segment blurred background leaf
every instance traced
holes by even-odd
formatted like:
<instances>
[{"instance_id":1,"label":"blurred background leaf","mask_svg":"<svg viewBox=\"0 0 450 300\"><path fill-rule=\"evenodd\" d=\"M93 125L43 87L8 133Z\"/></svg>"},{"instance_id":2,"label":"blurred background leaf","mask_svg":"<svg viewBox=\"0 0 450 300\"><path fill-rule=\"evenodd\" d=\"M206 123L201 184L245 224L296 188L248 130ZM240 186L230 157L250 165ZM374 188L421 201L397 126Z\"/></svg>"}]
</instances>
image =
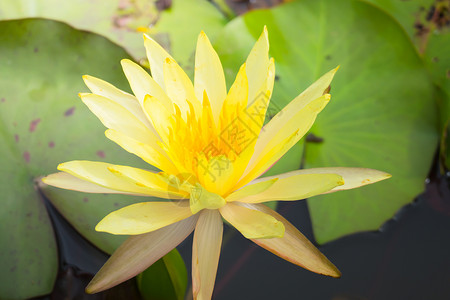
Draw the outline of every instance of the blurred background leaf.
<instances>
[{"instance_id":1,"label":"blurred background leaf","mask_svg":"<svg viewBox=\"0 0 450 300\"><path fill-rule=\"evenodd\" d=\"M304 167L344 166L349 167L365 167L383 170L392 174L394 178L379 184L355 190L315 197L308 201L315 237L320 244L354 232L377 229L402 206L411 201L421 191L437 145L437 117L433 86L421 60L409 39L397 22L382 11L361 1L320 1L304 0L268 10L251 12L230 22L216 43L228 77L236 71L264 26L267 25L270 34L271 54L275 59L278 79L271 104L281 108L320 76L337 65L342 65L332 84L332 101L320 115L311 131L315 135L305 144ZM228 45L237 45L237 49L228 47Z\"/></svg>"},{"instance_id":2,"label":"blurred background leaf","mask_svg":"<svg viewBox=\"0 0 450 300\"><path fill-rule=\"evenodd\" d=\"M49 219L34 182L41 176L56 172L56 167L59 163L76 159L96 160L147 168L151 167L108 140L104 135L105 128L79 99L76 93L88 91L80 77L84 74L89 74L103 79L128 91L127 84L120 67L120 59L129 57L125 51L104 38L93 34L79 31L59 22L35 19L0 22L0 39L2 43L0 50L0 99L1 164L2 174L9 174L0 183L2 198L0 241L0 297L20 299L45 294L51 291L57 270L57 258L55 242ZM144 198L119 195L85 194L45 186L42 191L78 232L103 251L110 253L127 237L96 232L93 227L108 213L126 205L140 201Z\"/></svg>"}]
</instances>

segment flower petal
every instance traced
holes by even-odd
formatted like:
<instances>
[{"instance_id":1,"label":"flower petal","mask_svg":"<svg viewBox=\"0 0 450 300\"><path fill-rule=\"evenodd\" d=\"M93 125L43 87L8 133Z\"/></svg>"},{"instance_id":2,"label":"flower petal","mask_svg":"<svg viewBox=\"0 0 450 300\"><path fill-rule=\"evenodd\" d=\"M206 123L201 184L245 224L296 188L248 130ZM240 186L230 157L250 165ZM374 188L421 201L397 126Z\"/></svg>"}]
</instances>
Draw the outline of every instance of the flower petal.
<instances>
[{"instance_id":1,"label":"flower petal","mask_svg":"<svg viewBox=\"0 0 450 300\"><path fill-rule=\"evenodd\" d=\"M200 214L194 233L192 257L192 277L193 295L194 299L211 299L213 291L217 270L222 242L223 228L223 222L219 212L216 210L203 210Z\"/></svg>"},{"instance_id":2,"label":"flower petal","mask_svg":"<svg viewBox=\"0 0 450 300\"><path fill-rule=\"evenodd\" d=\"M334 188L344 184L344 180L340 175L323 173L325 174L297 174L290 176L285 176L283 179L278 176L273 176L269 179L263 178L257 181L253 184L248 185L227 197L227 202L234 201L238 201L248 203L260 203L270 201L283 201L298 200L307 198L330 191ZM268 186L265 190L258 192L242 194L236 194L240 191L246 189L250 189L254 186L262 185L266 182ZM273 183L270 183L277 179L279 180Z\"/></svg>"},{"instance_id":3,"label":"flower petal","mask_svg":"<svg viewBox=\"0 0 450 300\"><path fill-rule=\"evenodd\" d=\"M139 195L151 196L168 198L169 196L173 196L175 198L179 198L172 192L167 191L168 186L164 184L160 185L159 188L151 188L142 184L143 185L138 185L128 177L124 176L118 176L109 170L110 167L119 167L119 166L101 162L83 161L71 161L59 165L57 169L66 172L76 177L109 189ZM156 186L160 184L161 176L155 173L147 172L154 175L145 179L147 180L145 181L152 180Z\"/></svg>"},{"instance_id":4,"label":"flower petal","mask_svg":"<svg viewBox=\"0 0 450 300\"><path fill-rule=\"evenodd\" d=\"M125 281L135 276L143 271L174 248L186 238L193 230L197 220L197 216L193 216L176 223L146 234L131 236L117 249L91 281L86 289L86 293L96 293L108 289Z\"/></svg>"},{"instance_id":5,"label":"flower petal","mask_svg":"<svg viewBox=\"0 0 450 300\"><path fill-rule=\"evenodd\" d=\"M248 102L251 103L257 98L260 91L261 86L266 82L267 78L267 71L269 67L270 62L269 57L269 45L267 28L265 26L262 33L252 49L246 61L246 70L248 81L249 89L248 98Z\"/></svg>"},{"instance_id":6,"label":"flower petal","mask_svg":"<svg viewBox=\"0 0 450 300\"><path fill-rule=\"evenodd\" d=\"M324 75L316 81L287 105L263 127L256 143L254 153L250 161L248 169L246 170L247 174L264 155L278 144L289 136L295 131L302 127L305 129L301 136L308 131L315 119L315 117L320 110L309 117L305 120L302 119L305 113L304 110L311 106L312 102L317 102L317 99L325 95L330 84L338 68L335 68Z\"/></svg>"},{"instance_id":7,"label":"flower petal","mask_svg":"<svg viewBox=\"0 0 450 300\"><path fill-rule=\"evenodd\" d=\"M60 188L71 190L84 192L91 193L109 193L130 194L128 193L119 191L106 188L96 184L76 177L67 173L63 172L59 172L57 173L51 174L43 178L42 177L42 182L48 185Z\"/></svg>"},{"instance_id":8,"label":"flower petal","mask_svg":"<svg viewBox=\"0 0 450 300\"><path fill-rule=\"evenodd\" d=\"M123 133L134 139L146 144L153 145L157 144L159 138L153 128L154 127L149 128L122 106L107 98L93 94L81 94L80 96L82 100L107 128L114 129Z\"/></svg>"},{"instance_id":9,"label":"flower petal","mask_svg":"<svg viewBox=\"0 0 450 300\"><path fill-rule=\"evenodd\" d=\"M146 50L147 55L149 62L152 75L155 81L159 84L161 88L165 91L167 90L165 85L164 76L163 65L166 58L172 58L159 44L150 37L144 33L144 43Z\"/></svg>"},{"instance_id":10,"label":"flower petal","mask_svg":"<svg viewBox=\"0 0 450 300\"><path fill-rule=\"evenodd\" d=\"M226 196L226 201L229 202L237 201L241 201L241 199L246 199L250 197L252 197L252 195L259 195L264 192L272 186L278 179L279 178L272 178L269 180L262 180L258 182L255 181L232 193L227 197Z\"/></svg>"},{"instance_id":11,"label":"flower petal","mask_svg":"<svg viewBox=\"0 0 450 300\"><path fill-rule=\"evenodd\" d=\"M236 188L238 188L248 183L253 179L258 177L272 166L277 161L294 145L303 137L313 124L317 116L329 102L330 98L330 94L326 94L310 102L294 115L296 116L288 123L289 127L278 128L280 129L276 132L272 132L272 140L269 141L262 150L257 148L259 139L263 136L263 140L265 138L266 126L262 130L255 147L255 151L244 173L244 174ZM276 140L276 144L272 142Z\"/></svg>"},{"instance_id":12,"label":"flower petal","mask_svg":"<svg viewBox=\"0 0 450 300\"><path fill-rule=\"evenodd\" d=\"M264 239L252 239L252 241L265 249L286 260L292 263L317 273L333 277L340 277L341 273L339 271L316 247L287 220L277 213L266 206L261 204L246 204L248 208L256 209L261 212L270 215L283 223L286 229L284 236L280 238Z\"/></svg>"},{"instance_id":13,"label":"flower petal","mask_svg":"<svg viewBox=\"0 0 450 300\"><path fill-rule=\"evenodd\" d=\"M83 79L86 85L91 91L92 93L109 99L120 105L126 109L130 112L144 124L150 128L151 126L136 97L123 91L122 91L109 83L100 79L88 75L84 75Z\"/></svg>"},{"instance_id":14,"label":"flower petal","mask_svg":"<svg viewBox=\"0 0 450 300\"><path fill-rule=\"evenodd\" d=\"M221 62L216 52L213 48L206 34L202 31L199 35L197 43L195 58L195 75L194 82L195 92L197 99L203 99L203 92L205 91L210 101L214 119L217 125L219 119L219 115L226 96L227 96L225 78Z\"/></svg>"},{"instance_id":15,"label":"flower petal","mask_svg":"<svg viewBox=\"0 0 450 300\"><path fill-rule=\"evenodd\" d=\"M172 101L179 107L182 114L183 118L185 118L190 109L187 100L192 104L195 110L196 115L199 116L201 115L201 107L200 103L195 94L194 88L191 81L187 75L174 59L170 58L166 58L163 65L164 75L164 80L167 94Z\"/></svg>"},{"instance_id":16,"label":"flower petal","mask_svg":"<svg viewBox=\"0 0 450 300\"><path fill-rule=\"evenodd\" d=\"M102 219L95 228L96 231L105 232L121 235L136 235L151 232L182 220L192 216L188 201L179 201L175 202L145 202L133 204L112 212Z\"/></svg>"},{"instance_id":17,"label":"flower petal","mask_svg":"<svg viewBox=\"0 0 450 300\"><path fill-rule=\"evenodd\" d=\"M165 152L157 145L152 147L148 145L135 140L120 132L112 129L108 129L105 133L106 137L113 141L127 151L138 156L148 163L163 171L167 173L173 174L177 174L179 173L177 169L174 164L170 161Z\"/></svg>"},{"instance_id":18,"label":"flower petal","mask_svg":"<svg viewBox=\"0 0 450 300\"><path fill-rule=\"evenodd\" d=\"M260 238L264 239L268 238L283 237L285 229L283 224L275 218L265 213L233 203L229 203L219 209L222 216L248 239Z\"/></svg>"},{"instance_id":19,"label":"flower petal","mask_svg":"<svg viewBox=\"0 0 450 300\"><path fill-rule=\"evenodd\" d=\"M171 101L159 84L145 71L142 67L128 59L123 59L121 62L122 67L125 74L132 90L141 105L146 95L151 95L157 98L169 111L173 111L173 106Z\"/></svg>"},{"instance_id":20,"label":"flower petal","mask_svg":"<svg viewBox=\"0 0 450 300\"><path fill-rule=\"evenodd\" d=\"M297 170L274 176L271 176L260 179L263 180L269 180L273 178L280 178L281 181L284 178L300 175L315 174L329 174L331 173L340 175L344 179L344 184L335 187L329 191L323 193L329 193L338 191L351 189L378 182L392 177L391 175L385 172L380 171L372 169L364 168L331 167L326 167L324 168L316 168Z\"/></svg>"}]
</instances>

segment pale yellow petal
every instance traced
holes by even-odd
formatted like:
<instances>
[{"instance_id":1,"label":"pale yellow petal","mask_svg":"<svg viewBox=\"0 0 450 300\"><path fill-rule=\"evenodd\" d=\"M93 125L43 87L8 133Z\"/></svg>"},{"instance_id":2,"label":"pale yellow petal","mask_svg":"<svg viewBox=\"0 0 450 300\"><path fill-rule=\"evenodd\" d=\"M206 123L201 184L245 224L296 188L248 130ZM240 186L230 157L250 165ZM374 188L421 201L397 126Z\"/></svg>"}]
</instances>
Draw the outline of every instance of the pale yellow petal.
<instances>
[{"instance_id":1,"label":"pale yellow petal","mask_svg":"<svg viewBox=\"0 0 450 300\"><path fill-rule=\"evenodd\" d=\"M149 95L144 98L143 107L157 133L166 144L167 146L169 143L169 134L170 130L174 124L174 117L172 113L165 108L157 98Z\"/></svg>"},{"instance_id":2,"label":"pale yellow petal","mask_svg":"<svg viewBox=\"0 0 450 300\"><path fill-rule=\"evenodd\" d=\"M172 102L160 86L142 67L128 59L121 60L123 70L129 82L130 86L141 105L146 95L150 95L156 97L166 109L172 112L173 108Z\"/></svg>"},{"instance_id":3,"label":"pale yellow petal","mask_svg":"<svg viewBox=\"0 0 450 300\"><path fill-rule=\"evenodd\" d=\"M271 133L272 140L265 144L263 149L256 148L264 146L262 144L258 144L260 138L266 139L266 125L261 132L256 143L255 150L246 170L237 187L240 187L248 183L262 174L284 155L286 152L302 138L312 126L317 116L323 109L330 100L330 95L326 94L309 103L299 111L297 113L292 121L288 123L289 127L284 127L275 132Z\"/></svg>"},{"instance_id":4,"label":"pale yellow petal","mask_svg":"<svg viewBox=\"0 0 450 300\"><path fill-rule=\"evenodd\" d=\"M227 202L240 201L243 199L245 200L254 195L259 195L263 193L273 185L274 185L278 178L271 178L273 179L256 182L252 182L248 185L247 185L240 189L230 194L226 199Z\"/></svg>"},{"instance_id":5,"label":"pale yellow petal","mask_svg":"<svg viewBox=\"0 0 450 300\"><path fill-rule=\"evenodd\" d=\"M327 192L338 186L342 186L344 182L343 178L339 175L335 174L323 173L325 174L302 174L283 177L272 176L268 179L264 178L257 180L242 188L241 190L246 188L251 189L252 186L264 185L264 183L269 184L268 188L259 192L249 193L241 195L236 195L232 194L226 199L228 202L233 201L238 201L248 203L260 203L270 201L287 201L304 199ZM274 180L278 180L272 184L271 184ZM234 197L230 199L229 198L234 195Z\"/></svg>"},{"instance_id":6,"label":"pale yellow petal","mask_svg":"<svg viewBox=\"0 0 450 300\"><path fill-rule=\"evenodd\" d=\"M183 118L186 118L187 113L190 109L187 101L189 101L193 106L195 110L197 116L200 116L201 110L200 99L197 99L195 93L194 88L191 81L187 75L177 63L176 61L170 58L166 58L163 65L164 75L164 80L167 94L172 101L179 107L182 114Z\"/></svg>"},{"instance_id":7,"label":"pale yellow petal","mask_svg":"<svg viewBox=\"0 0 450 300\"><path fill-rule=\"evenodd\" d=\"M268 238L283 237L285 229L283 223L279 221L275 218L265 213L260 212L260 211L244 207L237 203L227 203L224 207L220 208L220 212L223 217L227 221L239 231L248 239L260 238L264 239Z\"/></svg>"},{"instance_id":8,"label":"pale yellow petal","mask_svg":"<svg viewBox=\"0 0 450 300\"><path fill-rule=\"evenodd\" d=\"M304 123L301 118L304 113L301 112L312 102L317 101L318 98L326 94L328 88L338 68L335 68L324 75L316 81L287 105L265 125L258 138L253 156L250 162L248 171L257 163L264 154L263 152L266 151L292 134L298 127Z\"/></svg>"},{"instance_id":9,"label":"pale yellow petal","mask_svg":"<svg viewBox=\"0 0 450 300\"><path fill-rule=\"evenodd\" d=\"M108 129L105 133L106 137L113 141L127 151L138 156L146 162L167 173L174 174L179 174L178 170L158 144L152 146L145 144L133 139L122 133L118 131L112 129Z\"/></svg>"},{"instance_id":10,"label":"pale yellow petal","mask_svg":"<svg viewBox=\"0 0 450 300\"><path fill-rule=\"evenodd\" d=\"M142 272L174 248L192 233L197 221L197 216L193 216L176 223L146 234L137 235L129 237L112 255L95 276L86 288L87 293L97 293L117 285L133 277Z\"/></svg>"},{"instance_id":11,"label":"pale yellow petal","mask_svg":"<svg viewBox=\"0 0 450 300\"><path fill-rule=\"evenodd\" d=\"M83 79L86 85L91 91L92 93L97 95L102 96L111 100L122 106L130 112L143 123L148 127L152 127L151 126L136 97L119 89L107 82L89 75L84 75Z\"/></svg>"},{"instance_id":12,"label":"pale yellow petal","mask_svg":"<svg viewBox=\"0 0 450 300\"><path fill-rule=\"evenodd\" d=\"M340 175L343 178L344 184L335 187L329 191L323 193L329 193L338 191L351 189L374 183L383 180L387 179L392 176L388 173L372 169L362 168L333 167L325 167L323 168L315 168L298 170L274 176L266 177L260 180L269 180L272 178L279 178L281 179L299 175L316 174L329 174L331 173Z\"/></svg>"},{"instance_id":13,"label":"pale yellow petal","mask_svg":"<svg viewBox=\"0 0 450 300\"><path fill-rule=\"evenodd\" d=\"M107 98L93 94L82 94L80 96L82 100L107 128L113 129L123 133L134 139L147 144L152 145L156 144L159 138L153 128L148 127L122 106Z\"/></svg>"},{"instance_id":14,"label":"pale yellow petal","mask_svg":"<svg viewBox=\"0 0 450 300\"><path fill-rule=\"evenodd\" d=\"M150 232L172 224L187 218L191 216L192 214L187 201L179 201L175 202L145 202L133 204L112 212L102 219L97 225L95 229L97 231L120 235L136 235Z\"/></svg>"},{"instance_id":15,"label":"pale yellow petal","mask_svg":"<svg viewBox=\"0 0 450 300\"><path fill-rule=\"evenodd\" d=\"M266 82L267 78L267 71L269 67L270 62L269 57L269 45L267 28L265 26L263 32L252 49L246 61L246 72L247 74L249 87L248 102L251 103L257 98L260 91L261 86Z\"/></svg>"},{"instance_id":16,"label":"pale yellow petal","mask_svg":"<svg viewBox=\"0 0 450 300\"><path fill-rule=\"evenodd\" d=\"M144 43L151 70L152 76L156 82L160 85L163 90L167 91L164 81L164 74L163 67L164 61L168 58L172 59L172 57L155 41L150 37L144 33Z\"/></svg>"},{"instance_id":17,"label":"pale yellow petal","mask_svg":"<svg viewBox=\"0 0 450 300\"><path fill-rule=\"evenodd\" d=\"M286 229L283 237L270 239L251 239L255 243L278 256L292 263L307 269L313 272L333 277L339 277L342 275L339 271L316 247L287 220L277 213L266 206L261 204L246 204L247 207L254 209L266 214L270 215L283 223Z\"/></svg>"},{"instance_id":18,"label":"pale yellow petal","mask_svg":"<svg viewBox=\"0 0 450 300\"><path fill-rule=\"evenodd\" d=\"M199 35L197 43L195 59L195 75L194 82L195 92L197 99L203 99L203 92L206 91L210 102L214 119L217 124L219 120L219 115L224 101L227 94L225 79L221 62L216 52L213 48L205 33L202 31Z\"/></svg>"},{"instance_id":19,"label":"pale yellow petal","mask_svg":"<svg viewBox=\"0 0 450 300\"><path fill-rule=\"evenodd\" d=\"M210 300L212 296L217 270L222 242L223 228L223 223L220 214L217 210L203 210L200 214L194 233L192 257L192 280L193 296L195 300Z\"/></svg>"},{"instance_id":20,"label":"pale yellow petal","mask_svg":"<svg viewBox=\"0 0 450 300\"><path fill-rule=\"evenodd\" d=\"M48 185L60 188L77 191L91 193L108 193L131 194L129 193L106 188L102 186L96 184L76 177L67 173L63 172L59 172L57 173L51 174L43 178L42 177L42 182Z\"/></svg>"},{"instance_id":21,"label":"pale yellow petal","mask_svg":"<svg viewBox=\"0 0 450 300\"><path fill-rule=\"evenodd\" d=\"M190 191L190 207L193 214L195 214L201 210L206 209L217 209L223 207L227 202L219 195L215 193L209 191L204 188L199 184L195 185Z\"/></svg>"},{"instance_id":22,"label":"pale yellow petal","mask_svg":"<svg viewBox=\"0 0 450 300\"><path fill-rule=\"evenodd\" d=\"M58 166L58 170L66 172L80 179L85 180L109 189L133 194L168 198L169 192L165 191L165 186L158 189L151 188L146 186L139 186L123 176L117 176L107 168L117 166L115 165L101 162L83 161L71 161L69 162L63 163ZM157 178L158 174L155 174L154 177Z\"/></svg>"}]
</instances>

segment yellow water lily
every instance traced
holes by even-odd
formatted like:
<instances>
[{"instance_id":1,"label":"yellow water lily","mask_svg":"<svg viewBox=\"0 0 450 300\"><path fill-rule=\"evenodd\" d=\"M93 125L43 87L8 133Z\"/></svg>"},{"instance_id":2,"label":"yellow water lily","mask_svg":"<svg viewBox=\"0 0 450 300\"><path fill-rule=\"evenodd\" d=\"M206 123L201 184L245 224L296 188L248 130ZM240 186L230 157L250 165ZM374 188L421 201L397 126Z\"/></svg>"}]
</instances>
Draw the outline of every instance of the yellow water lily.
<instances>
[{"instance_id":1,"label":"yellow water lily","mask_svg":"<svg viewBox=\"0 0 450 300\"><path fill-rule=\"evenodd\" d=\"M106 136L129 152L141 157L144 161L162 171L157 172L101 162L73 161L60 164L57 168L62 172L49 175L43 179L46 184L67 189L92 193L116 193L163 198L167 200L143 202L127 206L111 213L98 223L95 230L116 234L132 235L116 251L88 286L87 291L93 293L107 289L137 275L176 246L194 231L192 262L193 295L195 299L211 299L221 248L224 219L246 237L262 247L295 264L321 274L336 277L340 276L338 269L329 261L288 221L262 203L275 200L287 201L303 199L316 195L354 188L388 178L389 174L371 169L351 168L322 168L302 170L257 179L276 162L307 133L319 113L330 100L329 86L337 68L322 76L264 125L265 117L274 84L275 70L274 60L269 57L268 33L264 29L227 94L224 72L218 56L204 33L199 34L195 56L194 84L173 58L149 36L143 35L151 70L151 76L136 63L125 59L121 63L134 95L122 91L102 80L89 76L82 77L92 93L79 94L82 100L107 128Z\"/></svg>"}]
</instances>

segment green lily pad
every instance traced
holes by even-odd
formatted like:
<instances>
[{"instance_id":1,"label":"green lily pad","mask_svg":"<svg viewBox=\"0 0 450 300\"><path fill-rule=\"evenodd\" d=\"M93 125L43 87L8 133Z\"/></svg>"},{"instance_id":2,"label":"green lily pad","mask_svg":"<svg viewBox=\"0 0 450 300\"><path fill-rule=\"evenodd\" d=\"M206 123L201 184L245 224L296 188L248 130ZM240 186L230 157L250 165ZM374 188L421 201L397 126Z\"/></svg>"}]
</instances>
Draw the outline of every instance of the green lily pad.
<instances>
[{"instance_id":1,"label":"green lily pad","mask_svg":"<svg viewBox=\"0 0 450 300\"><path fill-rule=\"evenodd\" d=\"M155 5L156 1L148 0L112 0L108 1L98 0L84 0L70 1L70 4L62 5L60 1L56 0L26 0L22 1L0 1L0 20L6 20L35 17L50 19L65 22L76 28L93 32L104 36L110 39L124 48L136 59L140 59L145 58L145 50L142 46L142 33L136 30L140 27L146 27L155 22L158 17L158 11Z\"/></svg>"},{"instance_id":2,"label":"green lily pad","mask_svg":"<svg viewBox=\"0 0 450 300\"><path fill-rule=\"evenodd\" d=\"M209 38L213 41L218 32L220 32L227 23L227 19L213 4L208 1L202 0L173 0L171 7L161 12L160 17L155 25L151 28L152 36L169 52L170 52L182 67L189 75L193 75L194 55L198 36L201 30L205 31Z\"/></svg>"},{"instance_id":3,"label":"green lily pad","mask_svg":"<svg viewBox=\"0 0 450 300\"><path fill-rule=\"evenodd\" d=\"M362 1L351 0L333 1L305 0L283 5L271 10L252 12L237 18L228 24L216 44L228 75L234 72L261 32L264 25L268 27L271 47L270 51L276 62L276 71L279 79L276 83L272 102L278 106L283 106L321 75L336 66L341 65L331 87L332 101L319 116L311 131L317 142L306 142L304 158L305 167L364 167L382 170L392 174L393 178L377 184L354 190L316 197L308 200L315 236L320 244L354 232L377 229L383 222L392 217L399 208L412 200L424 187L424 181L430 166L437 143L436 107L433 97L433 85L421 60L408 37L398 23L383 11ZM239 45L235 53L230 45Z\"/></svg>"},{"instance_id":4,"label":"green lily pad","mask_svg":"<svg viewBox=\"0 0 450 300\"><path fill-rule=\"evenodd\" d=\"M155 299L162 300L171 300L173 299L180 300L184 299L185 294L188 282L188 277L184 261L176 249L174 249L161 259L156 262L150 267L148 269L137 276L137 284L142 296L146 300L151 300ZM165 284L170 281L172 285ZM183 269L183 272L178 271Z\"/></svg>"},{"instance_id":5,"label":"green lily pad","mask_svg":"<svg viewBox=\"0 0 450 300\"><path fill-rule=\"evenodd\" d=\"M0 58L0 154L2 177L0 188L2 192L0 217L2 221L0 238L0 299L23 299L48 293L52 290L58 267L56 246L50 221L35 183L40 176L56 172L58 163L76 159L95 160L146 168L151 167L139 159L131 155L104 137L104 127L79 99L76 93L88 91L80 77L85 73L104 79L126 90L128 85L120 67L120 59L128 57L125 51L104 38L93 34L79 31L59 22L33 19L0 22ZM85 237L105 252L111 253L126 237L95 232L94 227L106 214L123 206L144 200L143 198L119 195L85 194L40 185L42 191L74 227Z\"/></svg>"}]
</instances>

